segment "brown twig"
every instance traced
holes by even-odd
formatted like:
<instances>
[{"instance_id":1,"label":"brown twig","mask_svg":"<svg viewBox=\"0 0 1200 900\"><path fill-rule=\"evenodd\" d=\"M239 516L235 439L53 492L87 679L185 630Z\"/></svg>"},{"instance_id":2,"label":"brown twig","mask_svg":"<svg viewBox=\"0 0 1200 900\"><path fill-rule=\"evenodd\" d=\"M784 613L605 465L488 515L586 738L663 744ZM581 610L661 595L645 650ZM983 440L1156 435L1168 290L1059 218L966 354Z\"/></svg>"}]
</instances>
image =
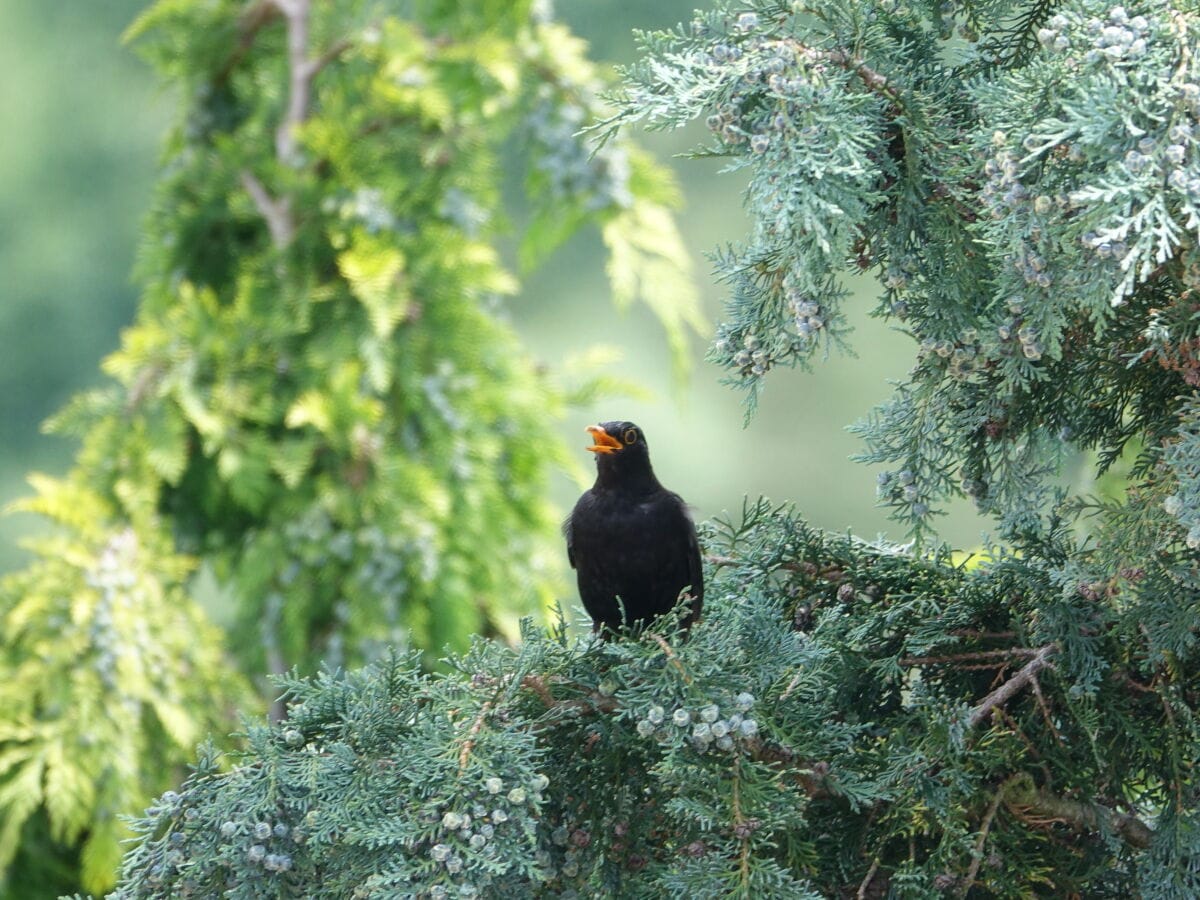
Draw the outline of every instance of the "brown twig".
<instances>
[{"instance_id":1,"label":"brown twig","mask_svg":"<svg viewBox=\"0 0 1200 900\"><path fill-rule=\"evenodd\" d=\"M216 84L221 84L227 81L233 71L253 46L259 31L279 14L280 10L273 0L257 0L246 8L239 18L238 25L238 42L234 50L213 79Z\"/></svg>"},{"instance_id":2,"label":"brown twig","mask_svg":"<svg viewBox=\"0 0 1200 900\"><path fill-rule=\"evenodd\" d=\"M1018 633L1014 631L1010 631L990 632L964 628L962 629L951 629L946 632L950 636L981 640L1013 640L1019 637Z\"/></svg>"},{"instance_id":3,"label":"brown twig","mask_svg":"<svg viewBox=\"0 0 1200 900\"><path fill-rule=\"evenodd\" d=\"M814 58L827 60L857 75L868 89L894 103L899 103L900 93L890 82L886 76L870 67L860 58L844 50L828 50L808 49L808 54Z\"/></svg>"},{"instance_id":4,"label":"brown twig","mask_svg":"<svg viewBox=\"0 0 1200 900\"><path fill-rule=\"evenodd\" d=\"M1056 650L1055 644L1047 644L1037 650L1032 659L1018 672L985 697L981 702L972 709L967 721L968 728L975 728L997 707L1005 703L1030 682L1037 673L1051 664L1050 658Z\"/></svg>"},{"instance_id":5,"label":"brown twig","mask_svg":"<svg viewBox=\"0 0 1200 900\"><path fill-rule=\"evenodd\" d=\"M1031 680L1030 685L1043 716L1043 718L1053 737L1058 744L1062 745L1063 741L1061 736L1053 721L1048 705L1041 691L1039 681L1035 675Z\"/></svg>"},{"instance_id":6,"label":"brown twig","mask_svg":"<svg viewBox=\"0 0 1200 900\"><path fill-rule=\"evenodd\" d=\"M865 900L867 891L880 866L880 859L877 855L873 860L863 880L860 884L856 893L856 900Z\"/></svg>"},{"instance_id":7,"label":"brown twig","mask_svg":"<svg viewBox=\"0 0 1200 900\"><path fill-rule=\"evenodd\" d=\"M999 665L1009 662L1012 657L1035 657L1040 650L1031 648L1014 647L1005 649L985 651L975 651L939 656L915 657L902 657L898 663L903 666L918 666L996 660Z\"/></svg>"},{"instance_id":8,"label":"brown twig","mask_svg":"<svg viewBox=\"0 0 1200 900\"><path fill-rule=\"evenodd\" d=\"M1017 776L1012 776L998 787L991 803L981 823L980 831L973 849L972 858L963 883L959 891L959 897L966 897L975 882L983 856L983 852L990 828L1005 794L1008 784Z\"/></svg>"},{"instance_id":9,"label":"brown twig","mask_svg":"<svg viewBox=\"0 0 1200 900\"><path fill-rule=\"evenodd\" d=\"M647 635L660 645L667 657L678 670L686 683L690 685L692 683L692 679L668 643L660 636L656 633L647 631Z\"/></svg>"},{"instance_id":10,"label":"brown twig","mask_svg":"<svg viewBox=\"0 0 1200 900\"><path fill-rule=\"evenodd\" d=\"M493 708L493 702L489 700L483 703L469 730L459 754L459 775L465 771L469 758L485 720Z\"/></svg>"},{"instance_id":11,"label":"brown twig","mask_svg":"<svg viewBox=\"0 0 1200 900\"><path fill-rule=\"evenodd\" d=\"M549 688L541 677L536 675L527 675L522 678L521 682L521 686L529 689L538 695L538 696L547 707L553 706L556 701Z\"/></svg>"}]
</instances>

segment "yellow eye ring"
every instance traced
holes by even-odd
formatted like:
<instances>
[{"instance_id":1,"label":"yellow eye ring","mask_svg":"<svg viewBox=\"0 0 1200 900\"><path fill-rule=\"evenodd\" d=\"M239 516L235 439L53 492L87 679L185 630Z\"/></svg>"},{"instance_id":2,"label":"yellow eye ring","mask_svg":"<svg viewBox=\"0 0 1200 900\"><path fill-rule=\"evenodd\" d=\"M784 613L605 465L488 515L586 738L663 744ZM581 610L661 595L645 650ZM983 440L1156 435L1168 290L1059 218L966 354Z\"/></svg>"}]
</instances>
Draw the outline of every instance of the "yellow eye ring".
<instances>
[{"instance_id":1,"label":"yellow eye ring","mask_svg":"<svg viewBox=\"0 0 1200 900\"><path fill-rule=\"evenodd\" d=\"M637 431L633 428L629 428L624 433L623 438L626 445L635 443L637 439Z\"/></svg>"}]
</instances>

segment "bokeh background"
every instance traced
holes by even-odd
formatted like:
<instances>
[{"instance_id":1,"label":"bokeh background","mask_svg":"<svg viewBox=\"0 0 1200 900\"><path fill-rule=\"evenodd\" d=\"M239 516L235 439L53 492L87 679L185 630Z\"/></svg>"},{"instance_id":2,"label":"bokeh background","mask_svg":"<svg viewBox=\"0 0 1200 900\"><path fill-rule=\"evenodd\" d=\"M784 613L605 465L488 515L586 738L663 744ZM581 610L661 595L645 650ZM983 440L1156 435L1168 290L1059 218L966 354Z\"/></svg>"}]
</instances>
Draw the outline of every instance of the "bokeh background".
<instances>
[{"instance_id":1,"label":"bokeh background","mask_svg":"<svg viewBox=\"0 0 1200 900\"><path fill-rule=\"evenodd\" d=\"M146 4L141 0L54 4L30 0L0 0L0 348L0 504L24 494L27 471L63 472L69 466L75 444L40 433L40 424L76 391L102 381L98 365L134 314L138 293L131 277L141 219L150 202L160 141L171 121L173 98L120 40L121 31ZM911 362L911 340L866 314L875 304L872 283L863 280L850 308L855 356L836 354L812 373L778 371L771 376L755 417L743 428L742 395L718 383L722 372L703 361L704 341L693 342L693 374L684 386L674 382L661 330L645 310L617 313L609 299L597 234L585 231L556 253L545 267L524 280L524 291L512 302L512 316L533 354L553 366L599 342L620 349L619 374L647 388L644 398L613 398L560 423L565 438L585 456L583 426L598 419L628 418L646 429L659 477L691 502L699 519L740 510L745 496L794 501L816 525L869 537L904 538L875 502L875 471L848 459L861 446L844 428L889 396L888 379L902 378ZM687 204L680 217L709 319L719 320L723 288L712 283L704 253L746 233L739 175L719 175L719 161L674 159ZM637 54L631 29L666 27L690 17L692 1L578 0L557 3L557 15L591 43L593 59L624 63ZM957 547L975 546L986 524L962 504L942 521L942 536ZM35 523L25 516L0 517L0 572L23 558L15 543ZM703 139L698 131L641 136L660 159L682 154ZM568 510L580 488L563 472L552 487L559 506Z\"/></svg>"}]
</instances>

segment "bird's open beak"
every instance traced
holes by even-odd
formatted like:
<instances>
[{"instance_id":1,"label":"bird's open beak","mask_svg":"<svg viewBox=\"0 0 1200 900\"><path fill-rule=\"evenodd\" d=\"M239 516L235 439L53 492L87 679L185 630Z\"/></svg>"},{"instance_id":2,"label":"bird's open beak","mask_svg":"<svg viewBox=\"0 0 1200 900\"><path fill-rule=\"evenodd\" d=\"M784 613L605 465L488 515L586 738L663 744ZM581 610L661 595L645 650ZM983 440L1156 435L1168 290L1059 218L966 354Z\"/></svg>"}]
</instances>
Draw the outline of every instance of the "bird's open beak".
<instances>
[{"instance_id":1,"label":"bird's open beak","mask_svg":"<svg viewBox=\"0 0 1200 900\"><path fill-rule=\"evenodd\" d=\"M584 429L593 436L594 444L587 448L590 452L608 454L621 450L623 446L618 439L609 435L600 425L591 425Z\"/></svg>"}]
</instances>

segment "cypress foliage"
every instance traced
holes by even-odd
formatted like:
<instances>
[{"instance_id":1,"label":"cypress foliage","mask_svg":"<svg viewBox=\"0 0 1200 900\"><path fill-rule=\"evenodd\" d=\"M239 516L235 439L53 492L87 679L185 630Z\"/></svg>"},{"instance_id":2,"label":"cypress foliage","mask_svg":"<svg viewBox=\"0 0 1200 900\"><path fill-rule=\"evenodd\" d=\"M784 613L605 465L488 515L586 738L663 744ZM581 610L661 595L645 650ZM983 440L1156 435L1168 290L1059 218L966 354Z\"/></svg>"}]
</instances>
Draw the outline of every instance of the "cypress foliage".
<instances>
[{"instance_id":1,"label":"cypress foliage","mask_svg":"<svg viewBox=\"0 0 1200 900\"><path fill-rule=\"evenodd\" d=\"M498 250L509 225L502 200L508 171L526 191L532 222L520 256L527 267L584 224L597 225L613 263L616 301L648 300L662 321L681 371L688 334L702 326L670 208L676 193L666 174L627 141L593 155L577 126L597 116L604 79L579 41L532 2L396 3L359 0L160 0L140 15L127 34L180 98L181 118L165 144L164 170L136 269L144 291L137 319L105 365L109 385L78 397L50 426L82 440L77 466L62 482L37 478L38 498L22 505L64 525L64 535L35 545L36 561L0 584L0 869L15 896L57 857L90 890L111 885L127 815L173 782L201 735L231 731L231 707L250 709L245 676L269 691L263 675L371 660L386 647L463 649L474 632L515 636L519 615L542 608L558 587L557 514L546 501L548 473L569 460L551 429L570 404L614 385L600 371L564 373L535 365L505 317L504 300L519 287Z\"/></svg>"},{"instance_id":2,"label":"cypress foliage","mask_svg":"<svg viewBox=\"0 0 1200 900\"><path fill-rule=\"evenodd\" d=\"M719 155L747 177L752 233L714 258L731 296L711 354L753 403L777 365L804 365L841 339L846 275L867 270L881 281L878 311L914 336L915 365L893 400L860 424L868 460L889 466L879 493L914 539L903 547L817 533L789 508L752 502L738 520L706 527L708 617L681 643L668 623L624 641L596 645L527 626L518 651L483 639L436 677L398 658L356 675L287 680L289 720L257 729L227 775L206 755L193 778L140 819L118 897L229 896L1027 897L1032 895L1179 898L1200 895L1198 602L1196 288L1200 231L1200 21L1185 0L1116 6L1094 0L931 3L774 0L716 7L675 31L643 35L646 59L626 73L623 118L669 128L704 119L714 136L698 155ZM994 547L962 564L934 540L937 506L959 493L995 518ZM1074 452L1094 474L1121 472L1095 491L1065 487L1062 462Z\"/></svg>"}]
</instances>

